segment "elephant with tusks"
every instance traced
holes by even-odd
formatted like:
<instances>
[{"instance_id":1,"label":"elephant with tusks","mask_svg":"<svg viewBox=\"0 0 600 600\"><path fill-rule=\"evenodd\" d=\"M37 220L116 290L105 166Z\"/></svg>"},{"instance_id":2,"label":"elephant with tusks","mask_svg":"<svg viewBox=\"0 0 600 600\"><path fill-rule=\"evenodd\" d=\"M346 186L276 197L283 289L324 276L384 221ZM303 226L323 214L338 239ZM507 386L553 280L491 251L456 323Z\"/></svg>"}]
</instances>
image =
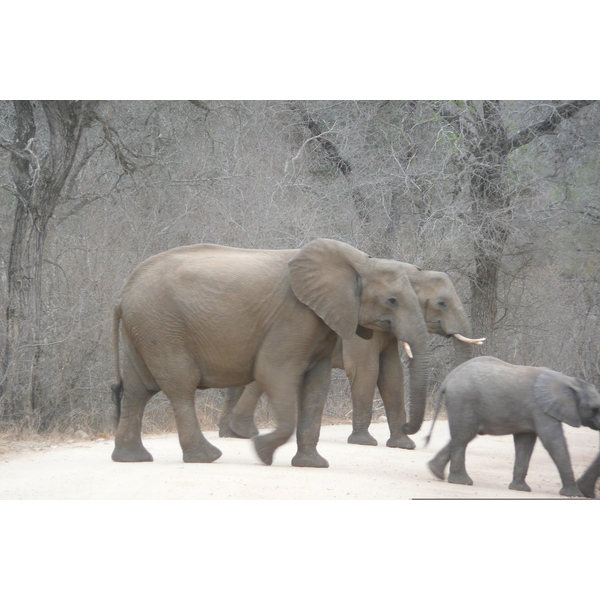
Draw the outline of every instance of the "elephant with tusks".
<instances>
[{"instance_id":1,"label":"elephant with tusks","mask_svg":"<svg viewBox=\"0 0 600 600\"><path fill-rule=\"evenodd\" d=\"M332 357L332 367L344 370L350 382L352 401L352 430L347 443L377 446L377 441L368 431L371 424L375 391L378 387L382 399L390 432L386 445L393 448L414 449L416 445L407 434L415 433L414 428L410 430L403 429L406 418L404 391L404 374L396 336L386 331L374 331L372 337L368 339L355 335L345 339L338 338ZM463 306L449 276L442 272L423 270L411 264L394 261L386 261L389 265L405 271L417 296L428 332L453 340L455 353L455 365L461 364L472 357L471 347L484 343L484 338L472 339L471 326ZM254 382L243 388L228 390L219 428L219 437L233 437L252 438L259 433L254 421L254 413L263 390L259 382ZM420 321L422 315L409 316ZM410 349L407 353L410 362Z\"/></svg>"},{"instance_id":2,"label":"elephant with tusks","mask_svg":"<svg viewBox=\"0 0 600 600\"><path fill-rule=\"evenodd\" d=\"M302 467L327 467L329 462L316 451L322 416L330 381L332 356L338 337L346 340L356 335L368 338L377 330L392 336L397 347L405 347L413 356L410 366L410 416L408 430L416 433L423 421L428 377L427 328L414 290L404 269L394 262L373 258L343 242L318 238L295 250L256 250L201 244L176 248L151 257L138 266L126 282L114 312L113 329L116 381L112 391L120 411L112 460L119 462L152 461L152 457L141 441L141 429L145 406L151 397L162 389L173 407L184 462L213 462L222 454L201 432L194 406L195 389L241 387L254 381L266 391L275 410L277 425L273 431L252 439L259 458L266 464L272 464L274 452L296 432L298 450L291 465ZM122 340L123 352L119 351L119 336Z\"/></svg>"}]
</instances>

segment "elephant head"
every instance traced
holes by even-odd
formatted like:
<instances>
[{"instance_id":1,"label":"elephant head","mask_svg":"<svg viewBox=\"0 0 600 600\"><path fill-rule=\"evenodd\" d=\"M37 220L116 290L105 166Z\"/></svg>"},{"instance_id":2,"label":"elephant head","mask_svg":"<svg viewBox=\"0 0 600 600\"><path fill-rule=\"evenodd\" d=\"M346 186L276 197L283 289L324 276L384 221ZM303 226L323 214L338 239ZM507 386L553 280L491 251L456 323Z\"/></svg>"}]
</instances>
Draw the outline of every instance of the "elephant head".
<instances>
[{"instance_id":1,"label":"elephant head","mask_svg":"<svg viewBox=\"0 0 600 600\"><path fill-rule=\"evenodd\" d=\"M534 384L534 393L537 404L545 413L562 422L573 427L585 426L595 430L600 430L600 396L595 386L583 380L567 376L561 373L550 370L546 370L537 377Z\"/></svg>"},{"instance_id":2,"label":"elephant head","mask_svg":"<svg viewBox=\"0 0 600 600\"><path fill-rule=\"evenodd\" d=\"M347 244L331 240L319 239L304 245L289 262L290 279L293 292L300 301L308 306L332 329L343 339L349 339L356 333L364 338L369 336L368 330L379 330L391 333L402 343L411 357L409 366L410 386L410 422L406 425L408 433L416 433L422 424L426 400L428 369L427 344L427 328L416 293L402 264L394 261L373 258Z\"/></svg>"},{"instance_id":3,"label":"elephant head","mask_svg":"<svg viewBox=\"0 0 600 600\"><path fill-rule=\"evenodd\" d=\"M486 338L472 339L471 326L463 306L448 275L442 272L426 271L408 263L401 263L404 267L415 290L421 306L429 332L453 339L455 350L455 367L472 357L472 346L482 344Z\"/></svg>"}]
</instances>

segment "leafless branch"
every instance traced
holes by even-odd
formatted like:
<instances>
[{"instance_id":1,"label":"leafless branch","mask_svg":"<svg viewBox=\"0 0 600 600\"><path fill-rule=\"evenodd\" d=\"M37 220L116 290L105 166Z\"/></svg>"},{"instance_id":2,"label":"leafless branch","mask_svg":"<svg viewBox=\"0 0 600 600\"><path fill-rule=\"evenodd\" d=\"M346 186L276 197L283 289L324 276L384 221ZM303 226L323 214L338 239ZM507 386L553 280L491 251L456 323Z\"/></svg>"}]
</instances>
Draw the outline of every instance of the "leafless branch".
<instances>
[{"instance_id":1,"label":"leafless branch","mask_svg":"<svg viewBox=\"0 0 600 600\"><path fill-rule=\"evenodd\" d=\"M594 103L596 101L585 100L580 101L575 101L564 103L555 107L549 117L539 122L527 127L516 134L508 141L510 151L528 144L540 136L553 133L561 122L573 116L581 109Z\"/></svg>"}]
</instances>

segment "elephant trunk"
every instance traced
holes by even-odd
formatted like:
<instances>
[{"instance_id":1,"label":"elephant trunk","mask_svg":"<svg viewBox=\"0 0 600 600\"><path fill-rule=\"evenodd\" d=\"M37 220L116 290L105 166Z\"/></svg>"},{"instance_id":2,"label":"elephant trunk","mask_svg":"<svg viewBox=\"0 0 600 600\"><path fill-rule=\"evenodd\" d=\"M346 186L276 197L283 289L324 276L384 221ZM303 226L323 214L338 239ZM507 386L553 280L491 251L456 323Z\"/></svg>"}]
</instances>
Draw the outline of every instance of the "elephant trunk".
<instances>
[{"instance_id":1,"label":"elephant trunk","mask_svg":"<svg viewBox=\"0 0 600 600\"><path fill-rule=\"evenodd\" d=\"M472 339L472 331L470 323L463 309L459 309L454 314L455 318L450 326L446 330L447 334L452 335L454 346L454 363L453 367L456 367L473 357L473 346L480 345L484 342L484 338Z\"/></svg>"},{"instance_id":2,"label":"elephant trunk","mask_svg":"<svg viewBox=\"0 0 600 600\"><path fill-rule=\"evenodd\" d=\"M427 344L426 331L416 339L410 342L413 357L409 361L409 421L403 425L403 433L410 435L418 432L423 422L427 397L428 371L429 363L427 351Z\"/></svg>"},{"instance_id":3,"label":"elephant trunk","mask_svg":"<svg viewBox=\"0 0 600 600\"><path fill-rule=\"evenodd\" d=\"M454 351L454 368L465 362L473 357L473 344L467 343L460 341L455 337L453 337Z\"/></svg>"}]
</instances>

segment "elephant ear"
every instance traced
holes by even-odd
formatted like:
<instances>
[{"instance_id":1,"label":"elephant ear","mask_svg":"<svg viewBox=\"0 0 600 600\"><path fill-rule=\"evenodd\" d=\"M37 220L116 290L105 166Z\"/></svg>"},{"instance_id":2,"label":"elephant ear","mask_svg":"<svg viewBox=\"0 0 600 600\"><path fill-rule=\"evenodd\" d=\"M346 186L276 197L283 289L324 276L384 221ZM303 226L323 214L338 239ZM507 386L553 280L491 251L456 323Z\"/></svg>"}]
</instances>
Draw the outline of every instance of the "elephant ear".
<instances>
[{"instance_id":1,"label":"elephant ear","mask_svg":"<svg viewBox=\"0 0 600 600\"><path fill-rule=\"evenodd\" d=\"M288 263L292 290L298 300L308 306L332 329L343 339L348 339L354 335L358 329L361 289L361 278L358 270L368 259L367 255L347 244L330 239L316 239L303 246Z\"/></svg>"},{"instance_id":2,"label":"elephant ear","mask_svg":"<svg viewBox=\"0 0 600 600\"><path fill-rule=\"evenodd\" d=\"M576 380L561 373L550 370L546 370L536 378L534 385L534 392L537 403L544 412L552 417L573 427L578 427L582 425L578 410L579 400L579 389Z\"/></svg>"}]
</instances>

